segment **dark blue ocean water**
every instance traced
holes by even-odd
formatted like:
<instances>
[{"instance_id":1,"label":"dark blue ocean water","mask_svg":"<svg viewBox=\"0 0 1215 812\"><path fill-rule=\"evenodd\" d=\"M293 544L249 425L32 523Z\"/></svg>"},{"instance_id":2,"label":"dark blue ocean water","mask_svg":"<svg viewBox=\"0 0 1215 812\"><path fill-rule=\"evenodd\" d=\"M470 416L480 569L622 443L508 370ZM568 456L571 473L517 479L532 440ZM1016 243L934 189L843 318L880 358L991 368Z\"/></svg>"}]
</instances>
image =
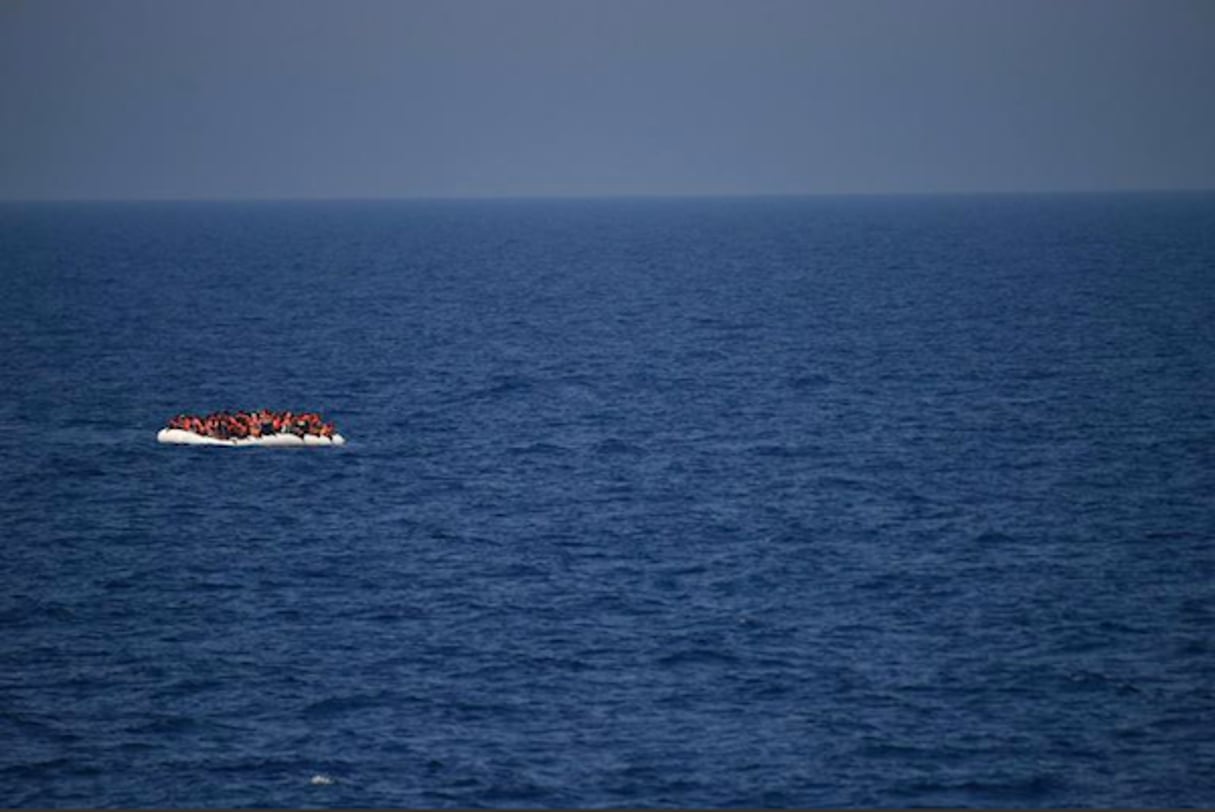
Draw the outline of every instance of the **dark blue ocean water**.
<instances>
[{"instance_id":1,"label":"dark blue ocean water","mask_svg":"<svg viewBox=\"0 0 1215 812\"><path fill-rule=\"evenodd\" d=\"M0 802L7 806L977 806L1215 806L1215 195L493 202L6 205L0 209ZM154 433L174 412L261 407L323 410L350 440L344 449L224 449L157 446Z\"/></svg>"}]
</instances>

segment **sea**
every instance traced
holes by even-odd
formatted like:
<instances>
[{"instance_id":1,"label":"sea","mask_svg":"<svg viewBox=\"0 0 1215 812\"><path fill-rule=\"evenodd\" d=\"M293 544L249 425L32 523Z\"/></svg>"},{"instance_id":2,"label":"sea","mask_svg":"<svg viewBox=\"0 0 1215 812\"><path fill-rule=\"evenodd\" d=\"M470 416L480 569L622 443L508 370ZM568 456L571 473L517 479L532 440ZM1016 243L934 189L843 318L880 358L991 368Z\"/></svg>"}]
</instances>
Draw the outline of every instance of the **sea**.
<instances>
[{"instance_id":1,"label":"sea","mask_svg":"<svg viewBox=\"0 0 1215 812\"><path fill-rule=\"evenodd\" d=\"M1215 807L1215 193L1176 194L241 202L4 203L0 211L0 801L6 807ZM348 438L345 447L294 449L160 446L155 433L176 413L261 408L321 411Z\"/></svg>"}]
</instances>

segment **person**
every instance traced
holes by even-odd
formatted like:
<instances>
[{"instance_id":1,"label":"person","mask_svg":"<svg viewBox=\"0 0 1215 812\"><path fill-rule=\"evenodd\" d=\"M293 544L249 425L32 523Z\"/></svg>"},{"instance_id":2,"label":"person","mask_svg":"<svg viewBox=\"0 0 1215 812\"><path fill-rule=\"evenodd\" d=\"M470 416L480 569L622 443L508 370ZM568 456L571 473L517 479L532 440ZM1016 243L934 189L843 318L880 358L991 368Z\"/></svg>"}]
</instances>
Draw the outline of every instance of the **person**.
<instances>
[{"instance_id":1,"label":"person","mask_svg":"<svg viewBox=\"0 0 1215 812\"><path fill-rule=\"evenodd\" d=\"M301 437L308 435L323 437L333 437L337 429L332 423L326 422L321 414L316 412L302 412L297 414L289 410L278 412L263 408L254 412L240 410L230 413L225 410L214 412L202 417L186 413L179 413L167 421L167 427L219 439L259 437L280 433L289 433Z\"/></svg>"}]
</instances>

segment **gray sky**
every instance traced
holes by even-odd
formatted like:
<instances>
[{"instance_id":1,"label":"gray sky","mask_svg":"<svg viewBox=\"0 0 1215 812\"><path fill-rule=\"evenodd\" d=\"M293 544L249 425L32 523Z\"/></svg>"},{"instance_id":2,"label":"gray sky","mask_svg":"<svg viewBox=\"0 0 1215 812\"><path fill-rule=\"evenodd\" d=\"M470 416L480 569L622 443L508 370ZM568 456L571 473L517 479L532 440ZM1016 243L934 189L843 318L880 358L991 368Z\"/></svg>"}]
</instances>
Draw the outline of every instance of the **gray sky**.
<instances>
[{"instance_id":1,"label":"gray sky","mask_svg":"<svg viewBox=\"0 0 1215 812\"><path fill-rule=\"evenodd\" d=\"M850 193L1215 188L1215 0L153 0L0 0L0 198L387 197L678 194Z\"/></svg>"}]
</instances>

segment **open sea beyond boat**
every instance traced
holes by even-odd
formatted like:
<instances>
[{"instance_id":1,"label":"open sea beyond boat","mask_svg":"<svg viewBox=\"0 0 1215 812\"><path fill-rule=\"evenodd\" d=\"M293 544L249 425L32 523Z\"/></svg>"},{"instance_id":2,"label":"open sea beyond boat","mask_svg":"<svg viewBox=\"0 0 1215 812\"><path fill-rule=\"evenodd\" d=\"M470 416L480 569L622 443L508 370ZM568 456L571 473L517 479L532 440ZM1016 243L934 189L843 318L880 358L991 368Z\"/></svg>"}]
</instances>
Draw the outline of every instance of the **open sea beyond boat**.
<instances>
[{"instance_id":1,"label":"open sea beyond boat","mask_svg":"<svg viewBox=\"0 0 1215 812\"><path fill-rule=\"evenodd\" d=\"M0 205L0 536L0 776L7 807L1209 807L1215 804L1215 463L1215 195L1118 196ZM341 417L341 453L184 453L152 441L167 415L198 405L314 405Z\"/></svg>"}]
</instances>

